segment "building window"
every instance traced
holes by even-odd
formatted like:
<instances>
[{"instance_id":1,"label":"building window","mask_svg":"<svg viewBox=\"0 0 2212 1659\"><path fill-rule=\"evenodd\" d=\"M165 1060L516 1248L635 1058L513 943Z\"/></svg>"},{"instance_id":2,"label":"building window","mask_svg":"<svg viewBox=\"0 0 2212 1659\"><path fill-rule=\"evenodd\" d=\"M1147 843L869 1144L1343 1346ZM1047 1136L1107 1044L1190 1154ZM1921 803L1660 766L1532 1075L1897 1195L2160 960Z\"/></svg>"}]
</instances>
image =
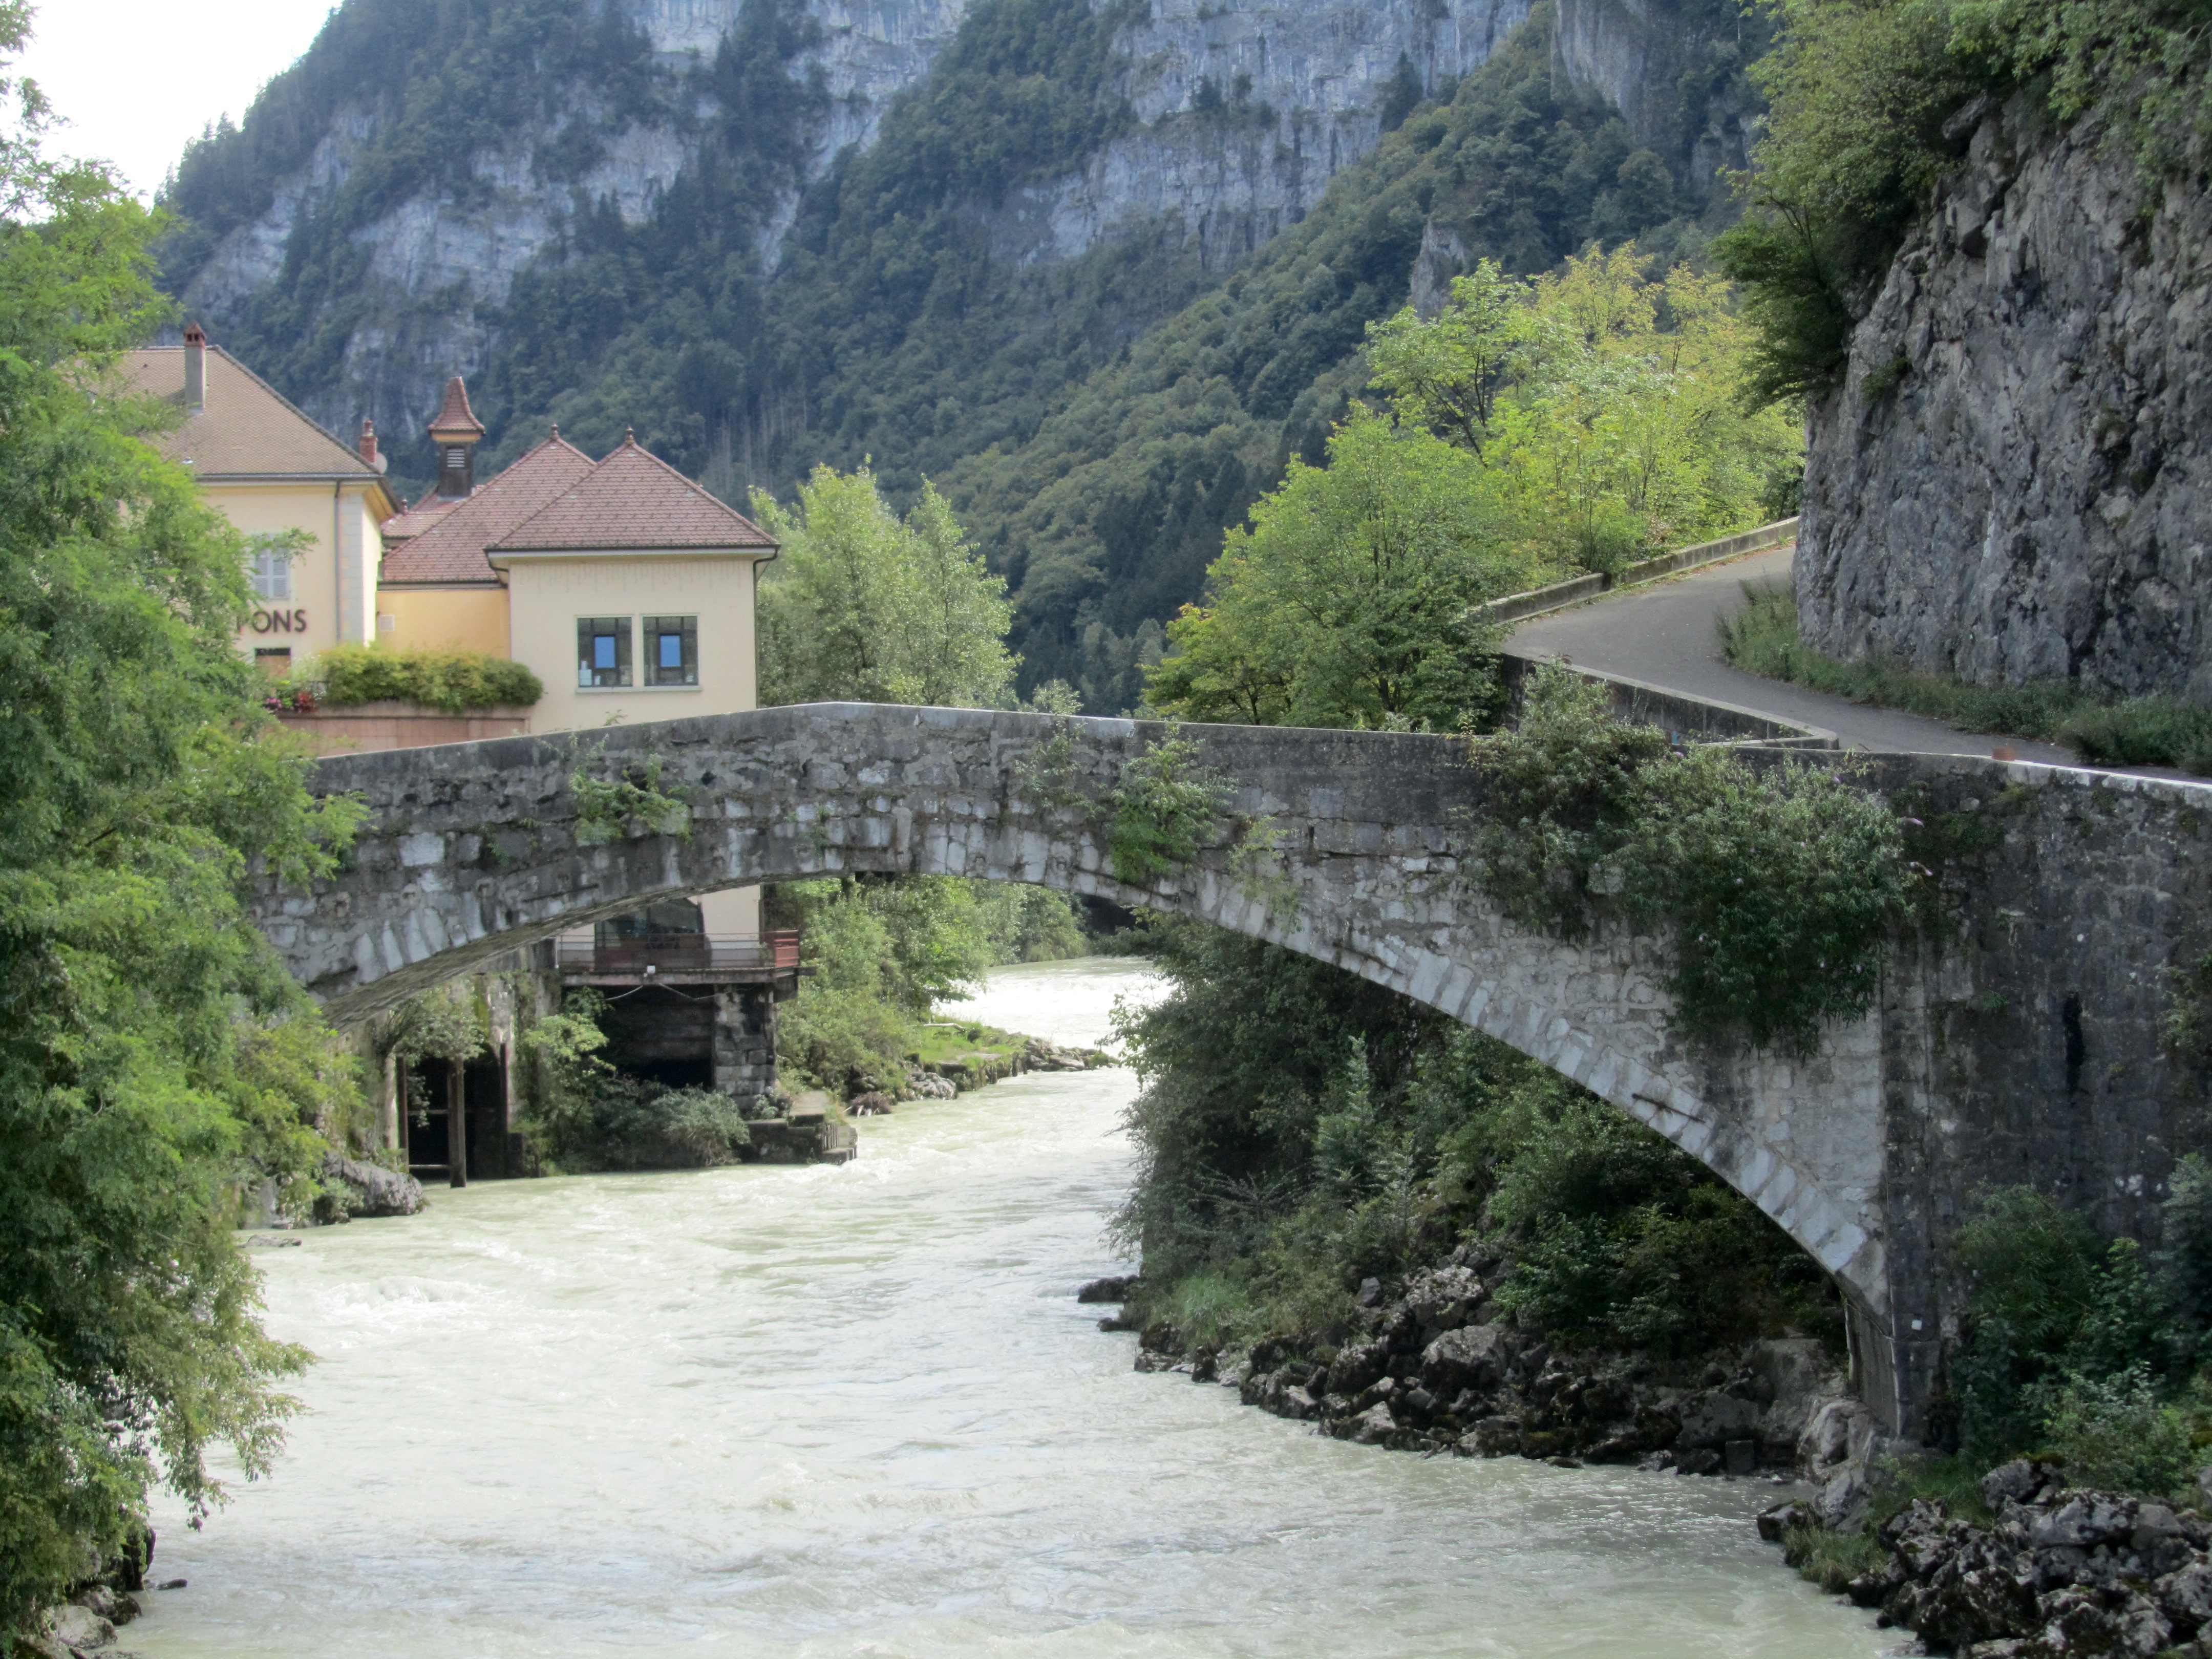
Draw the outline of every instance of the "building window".
<instances>
[{"instance_id":1,"label":"building window","mask_svg":"<svg viewBox=\"0 0 2212 1659\"><path fill-rule=\"evenodd\" d=\"M647 684L657 686L691 686L698 684L696 617L647 617L643 623L647 659Z\"/></svg>"},{"instance_id":2,"label":"building window","mask_svg":"<svg viewBox=\"0 0 2212 1659\"><path fill-rule=\"evenodd\" d=\"M256 550L252 556L250 569L252 589L257 598L266 600L288 600L292 598L291 552L286 548L263 547Z\"/></svg>"},{"instance_id":3,"label":"building window","mask_svg":"<svg viewBox=\"0 0 2212 1659\"><path fill-rule=\"evenodd\" d=\"M631 621L629 617L579 618L578 625L579 672L579 688L628 687L631 683Z\"/></svg>"},{"instance_id":4,"label":"building window","mask_svg":"<svg viewBox=\"0 0 2212 1659\"><path fill-rule=\"evenodd\" d=\"M256 647L253 653L257 666L270 678L282 678L289 676L292 669L293 651L289 647Z\"/></svg>"}]
</instances>

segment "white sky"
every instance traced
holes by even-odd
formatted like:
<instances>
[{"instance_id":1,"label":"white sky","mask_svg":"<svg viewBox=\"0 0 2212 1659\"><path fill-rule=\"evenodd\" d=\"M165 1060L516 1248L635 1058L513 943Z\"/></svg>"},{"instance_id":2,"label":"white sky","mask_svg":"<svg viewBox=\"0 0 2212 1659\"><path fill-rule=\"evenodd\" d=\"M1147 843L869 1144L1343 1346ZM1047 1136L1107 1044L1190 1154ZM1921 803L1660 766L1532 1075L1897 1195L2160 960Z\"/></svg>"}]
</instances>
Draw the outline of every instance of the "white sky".
<instances>
[{"instance_id":1,"label":"white sky","mask_svg":"<svg viewBox=\"0 0 2212 1659\"><path fill-rule=\"evenodd\" d=\"M188 142L223 112L238 120L260 87L303 54L327 15L333 0L36 0L33 39L18 67L41 85L58 114L68 123L51 139L51 153L104 159L118 165L138 194L149 199Z\"/></svg>"}]
</instances>

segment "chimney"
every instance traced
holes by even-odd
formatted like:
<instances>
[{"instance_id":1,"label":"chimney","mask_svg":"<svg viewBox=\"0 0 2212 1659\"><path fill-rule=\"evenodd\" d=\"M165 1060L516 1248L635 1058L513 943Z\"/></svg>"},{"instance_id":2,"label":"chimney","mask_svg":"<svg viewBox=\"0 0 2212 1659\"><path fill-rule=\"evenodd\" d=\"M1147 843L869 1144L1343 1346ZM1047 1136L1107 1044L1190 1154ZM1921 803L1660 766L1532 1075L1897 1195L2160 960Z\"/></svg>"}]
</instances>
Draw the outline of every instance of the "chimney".
<instances>
[{"instance_id":1,"label":"chimney","mask_svg":"<svg viewBox=\"0 0 2212 1659\"><path fill-rule=\"evenodd\" d=\"M457 374L449 380L441 408L429 423L428 434L439 450L439 471L435 494L441 498L454 499L468 497L473 491L473 449L486 430L471 410L463 378Z\"/></svg>"},{"instance_id":2,"label":"chimney","mask_svg":"<svg viewBox=\"0 0 2212 1659\"><path fill-rule=\"evenodd\" d=\"M184 331L184 404L189 415L203 412L205 407L206 376L205 371L206 337L204 331L196 324L187 325Z\"/></svg>"},{"instance_id":3,"label":"chimney","mask_svg":"<svg viewBox=\"0 0 2212 1659\"><path fill-rule=\"evenodd\" d=\"M358 453L362 461L381 474L386 471L388 463L380 454L373 419L365 417L362 422L357 443Z\"/></svg>"}]
</instances>

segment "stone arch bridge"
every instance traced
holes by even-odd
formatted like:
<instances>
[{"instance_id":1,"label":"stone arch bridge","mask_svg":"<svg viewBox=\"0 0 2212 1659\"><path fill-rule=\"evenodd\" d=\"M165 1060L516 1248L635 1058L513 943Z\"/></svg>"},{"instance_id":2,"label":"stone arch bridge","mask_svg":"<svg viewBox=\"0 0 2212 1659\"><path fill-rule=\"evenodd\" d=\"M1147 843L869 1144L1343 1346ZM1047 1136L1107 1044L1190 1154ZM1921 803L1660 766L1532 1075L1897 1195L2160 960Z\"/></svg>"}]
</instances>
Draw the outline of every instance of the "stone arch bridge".
<instances>
[{"instance_id":1,"label":"stone arch bridge","mask_svg":"<svg viewBox=\"0 0 2212 1659\"><path fill-rule=\"evenodd\" d=\"M1844 1292L1861 1389L1893 1431L1917 1436L1933 1393L1948 1302L1939 1250L1980 1186L2028 1181L2085 1209L2106 1230L2153 1235L2166 1172L2200 1132L2201 1073L2160 1046L2170 965L2203 954L2212 786L1924 756L1876 757L1863 775L1869 788L1912 791L1909 810L1984 825L1984 850L1946 872L1962 919L1955 938L1898 945L1874 1013L1828 1031L1811 1058L1686 1048L1668 1033L1664 944L1615 930L1577 945L1518 928L1455 871L1467 815L1484 810L1484 784L1455 740L1434 736L1222 726L1188 726L1206 764L1231 781L1231 818L1192 863L1148 885L1115 878L1098 800L1163 727L1134 721L841 703L799 707L561 737L520 738L325 759L314 787L365 799L369 824L344 870L309 893L264 888L258 918L291 970L343 1024L552 934L666 896L844 872L933 873L1024 882L1200 918L1322 958L1438 1009L1561 1071L1677 1143L1757 1203L1835 1276ZM674 822L611 824L580 810L574 775L645 777L685 803Z\"/></svg>"}]
</instances>

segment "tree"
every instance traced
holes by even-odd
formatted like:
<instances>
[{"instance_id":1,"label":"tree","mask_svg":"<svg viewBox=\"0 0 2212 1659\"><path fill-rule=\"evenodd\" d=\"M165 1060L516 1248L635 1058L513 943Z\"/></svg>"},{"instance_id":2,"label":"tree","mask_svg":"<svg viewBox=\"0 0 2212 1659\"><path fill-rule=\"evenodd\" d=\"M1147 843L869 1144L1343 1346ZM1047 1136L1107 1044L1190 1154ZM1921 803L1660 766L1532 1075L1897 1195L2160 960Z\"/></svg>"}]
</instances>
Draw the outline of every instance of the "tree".
<instances>
[{"instance_id":1,"label":"tree","mask_svg":"<svg viewBox=\"0 0 2212 1659\"><path fill-rule=\"evenodd\" d=\"M124 396L112 366L166 312L146 252L156 223L102 167L47 160L40 144L46 112L28 83L0 76L15 121L0 144L0 1637L13 1635L82 1572L88 1552L117 1549L149 1483L161 1479L200 1511L223 1495L206 1464L210 1446L227 1442L249 1476L269 1466L291 1405L275 1383L307 1358L260 1328L256 1276L230 1241L240 1167L295 1174L319 1147L301 1118L326 1111L341 1083L302 1054L322 1042L319 1024L244 915L246 884L319 872L354 823L351 808L310 800L301 761L264 742L254 674L232 646L248 605L242 538L199 500L190 476L140 440L165 411ZM21 51L29 17L23 0L0 0L0 69Z\"/></svg>"},{"instance_id":2,"label":"tree","mask_svg":"<svg viewBox=\"0 0 2212 1659\"><path fill-rule=\"evenodd\" d=\"M1427 433L1398 427L1359 406L1330 437L1325 469L1291 460L1284 484L1254 507L1249 528L1232 531L1211 574L1212 605L1187 608L1168 631L1182 653L1161 662L1147 684L1154 706L1187 717L1321 726L1455 729L1492 696L1493 638L1473 607L1522 586L1529 568L1513 551L1480 459Z\"/></svg>"},{"instance_id":3,"label":"tree","mask_svg":"<svg viewBox=\"0 0 2212 1659\"><path fill-rule=\"evenodd\" d=\"M1478 454L1488 433L1492 411L1516 348L1526 339L1528 293L1526 284L1505 276L1495 261L1483 258L1473 272L1453 278L1447 306L1434 320L1424 321L1409 304L1387 322L1368 326L1368 358L1374 384L1386 392L1401 420L1428 429Z\"/></svg>"},{"instance_id":4,"label":"tree","mask_svg":"<svg viewBox=\"0 0 2212 1659\"><path fill-rule=\"evenodd\" d=\"M868 468L845 476L818 466L788 512L764 491L754 491L751 509L760 523L785 544L781 556L769 568L761 592L762 701L765 704L848 699L956 706L1001 707L1008 701L1015 662L1003 644L1012 616L1002 580L988 571L940 495L925 483L922 499L902 521L890 511Z\"/></svg>"}]
</instances>

